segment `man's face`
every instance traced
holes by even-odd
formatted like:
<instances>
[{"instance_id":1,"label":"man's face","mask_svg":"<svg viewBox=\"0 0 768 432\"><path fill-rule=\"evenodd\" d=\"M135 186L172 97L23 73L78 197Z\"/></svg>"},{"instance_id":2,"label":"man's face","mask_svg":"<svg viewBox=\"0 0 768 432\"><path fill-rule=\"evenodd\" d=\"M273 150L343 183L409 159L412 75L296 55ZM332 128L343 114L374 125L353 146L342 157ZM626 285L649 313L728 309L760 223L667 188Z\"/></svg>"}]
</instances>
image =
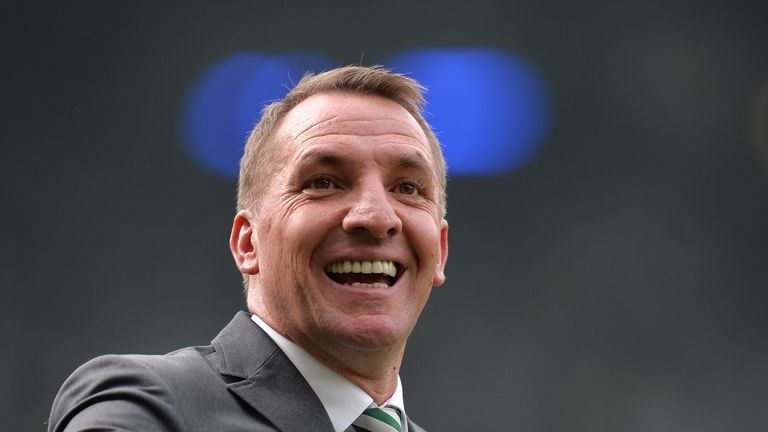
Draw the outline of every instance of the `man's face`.
<instances>
[{"instance_id":1,"label":"man's face","mask_svg":"<svg viewBox=\"0 0 768 432\"><path fill-rule=\"evenodd\" d=\"M433 159L425 135L411 115L395 102L379 97L345 93L326 93L308 98L287 114L277 132L275 145L282 168L270 182L259 206L251 216L253 229L252 241L258 268L252 278L249 306L278 331L306 348L332 353L336 349L383 349L402 348L427 300L433 285L441 285L445 279L443 271L447 256L447 224L442 217Z\"/></svg>"}]
</instances>

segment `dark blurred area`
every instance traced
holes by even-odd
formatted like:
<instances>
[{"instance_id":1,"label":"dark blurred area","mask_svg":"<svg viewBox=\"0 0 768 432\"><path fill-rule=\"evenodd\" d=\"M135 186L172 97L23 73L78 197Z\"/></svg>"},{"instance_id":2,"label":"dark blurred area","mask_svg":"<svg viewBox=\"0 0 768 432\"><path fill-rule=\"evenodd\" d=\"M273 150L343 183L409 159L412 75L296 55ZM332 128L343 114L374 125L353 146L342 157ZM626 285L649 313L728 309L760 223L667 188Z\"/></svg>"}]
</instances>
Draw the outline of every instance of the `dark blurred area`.
<instances>
[{"instance_id":1,"label":"dark blurred area","mask_svg":"<svg viewBox=\"0 0 768 432\"><path fill-rule=\"evenodd\" d=\"M537 431L758 431L768 429L768 11L766 2L481 2L281 1L249 2L22 2L0 6L3 89L0 170L0 274L3 363L0 381L0 411L5 430L44 430L52 398L67 375L85 360L104 353L164 353L183 346L207 344L243 304L240 279L226 245L234 212L235 182L201 169L188 158L178 137L179 112L187 89L210 64L238 50L274 53L303 49L319 52L340 63L375 64L402 50L421 47L484 46L506 50L534 65L548 83L552 99L552 128L535 157L517 170L487 177L454 177L449 182L450 255L447 284L435 290L409 345L402 375L408 414L431 431L506 430Z\"/></svg>"}]
</instances>

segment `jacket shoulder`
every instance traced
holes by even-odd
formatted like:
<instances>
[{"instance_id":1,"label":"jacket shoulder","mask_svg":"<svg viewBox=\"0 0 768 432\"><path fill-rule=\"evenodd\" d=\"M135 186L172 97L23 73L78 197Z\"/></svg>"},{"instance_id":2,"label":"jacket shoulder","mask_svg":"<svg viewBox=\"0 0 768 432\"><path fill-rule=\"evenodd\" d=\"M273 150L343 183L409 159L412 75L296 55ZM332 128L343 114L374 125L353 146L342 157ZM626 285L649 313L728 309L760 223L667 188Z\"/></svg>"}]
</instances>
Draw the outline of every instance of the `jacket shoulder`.
<instances>
[{"instance_id":1,"label":"jacket shoulder","mask_svg":"<svg viewBox=\"0 0 768 432\"><path fill-rule=\"evenodd\" d=\"M178 410L186 404L179 400L179 395L194 394L195 388L202 382L197 377L203 377L203 382L207 382L216 377L210 366L213 349L209 347L183 349L167 355L107 355L95 358L76 369L64 383L54 401L49 422L49 431L77 430L88 428L111 430L185 430L184 417Z\"/></svg>"}]
</instances>

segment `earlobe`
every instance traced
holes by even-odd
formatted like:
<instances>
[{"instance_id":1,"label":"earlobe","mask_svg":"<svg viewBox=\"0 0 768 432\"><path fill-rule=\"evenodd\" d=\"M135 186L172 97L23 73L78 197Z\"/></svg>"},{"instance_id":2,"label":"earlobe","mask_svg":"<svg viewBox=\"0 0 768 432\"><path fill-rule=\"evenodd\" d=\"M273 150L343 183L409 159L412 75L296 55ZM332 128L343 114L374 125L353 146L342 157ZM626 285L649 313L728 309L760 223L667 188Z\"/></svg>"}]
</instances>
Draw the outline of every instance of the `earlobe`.
<instances>
[{"instance_id":1,"label":"earlobe","mask_svg":"<svg viewBox=\"0 0 768 432\"><path fill-rule=\"evenodd\" d=\"M444 218L441 223L440 238L439 260L436 266L436 269L433 281L433 286L440 286L446 281L445 268L447 262L448 250L448 223Z\"/></svg>"},{"instance_id":2,"label":"earlobe","mask_svg":"<svg viewBox=\"0 0 768 432\"><path fill-rule=\"evenodd\" d=\"M257 274L259 270L256 237L254 227L255 218L251 212L247 210L241 210L236 215L234 219L230 239L230 249L237 267L241 273L252 275Z\"/></svg>"}]
</instances>

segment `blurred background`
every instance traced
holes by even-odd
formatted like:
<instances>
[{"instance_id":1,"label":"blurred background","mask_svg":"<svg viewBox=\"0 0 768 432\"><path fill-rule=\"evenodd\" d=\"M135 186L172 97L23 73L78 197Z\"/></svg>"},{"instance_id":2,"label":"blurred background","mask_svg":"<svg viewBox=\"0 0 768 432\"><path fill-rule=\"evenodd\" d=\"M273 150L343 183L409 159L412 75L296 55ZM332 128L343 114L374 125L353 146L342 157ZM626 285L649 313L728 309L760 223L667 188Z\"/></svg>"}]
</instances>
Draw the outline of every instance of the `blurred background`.
<instances>
[{"instance_id":1,"label":"blurred background","mask_svg":"<svg viewBox=\"0 0 768 432\"><path fill-rule=\"evenodd\" d=\"M235 199L234 160L262 103L278 96L309 67L380 63L424 81L431 88L428 118L443 140L451 169L448 206L451 244L447 284L435 290L410 343L402 375L409 415L431 431L759 431L768 428L768 8L764 2L509 1L376 2L358 1L319 2L284 0L212 2L17 2L0 6L3 86L0 169L0 312L3 367L0 373L0 411L5 430L44 430L51 402L63 380L81 363L103 353L164 353L183 346L207 344L243 305L240 280L227 246Z\"/></svg>"}]
</instances>

